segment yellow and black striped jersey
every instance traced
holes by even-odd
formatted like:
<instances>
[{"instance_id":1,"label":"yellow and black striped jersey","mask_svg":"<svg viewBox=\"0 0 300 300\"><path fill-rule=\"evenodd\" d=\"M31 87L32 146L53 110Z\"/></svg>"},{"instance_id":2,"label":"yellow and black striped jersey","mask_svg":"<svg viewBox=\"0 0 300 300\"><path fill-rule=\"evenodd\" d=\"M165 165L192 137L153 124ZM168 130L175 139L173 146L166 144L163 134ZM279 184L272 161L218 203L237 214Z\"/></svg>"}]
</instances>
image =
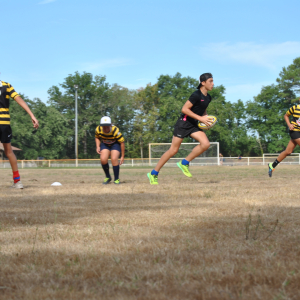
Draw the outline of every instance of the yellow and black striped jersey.
<instances>
[{"instance_id":1,"label":"yellow and black striped jersey","mask_svg":"<svg viewBox=\"0 0 300 300\"><path fill-rule=\"evenodd\" d=\"M14 99L18 96L20 96L18 94L10 84L0 80L0 125L10 125L9 103L9 101L10 98Z\"/></svg>"},{"instance_id":2,"label":"yellow and black striped jersey","mask_svg":"<svg viewBox=\"0 0 300 300\"><path fill-rule=\"evenodd\" d=\"M294 131L300 131L300 105L295 105L291 107L286 113L287 116L292 116L292 119L291 123L294 127Z\"/></svg>"},{"instance_id":3,"label":"yellow and black striped jersey","mask_svg":"<svg viewBox=\"0 0 300 300\"><path fill-rule=\"evenodd\" d=\"M119 132L119 128L113 125L111 128L111 130L108 134L103 131L103 127L99 125L96 129L95 132L95 137L101 140L101 142L105 143L106 144L112 144L116 142L121 143L125 141L125 140L120 131Z\"/></svg>"}]
</instances>

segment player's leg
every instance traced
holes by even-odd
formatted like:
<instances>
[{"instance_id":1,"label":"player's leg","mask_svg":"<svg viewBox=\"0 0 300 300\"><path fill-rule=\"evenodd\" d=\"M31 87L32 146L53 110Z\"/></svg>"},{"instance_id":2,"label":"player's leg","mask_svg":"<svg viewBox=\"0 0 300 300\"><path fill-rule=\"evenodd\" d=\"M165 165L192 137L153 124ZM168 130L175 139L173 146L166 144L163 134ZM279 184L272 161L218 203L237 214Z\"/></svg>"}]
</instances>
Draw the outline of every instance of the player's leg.
<instances>
[{"instance_id":1,"label":"player's leg","mask_svg":"<svg viewBox=\"0 0 300 300\"><path fill-rule=\"evenodd\" d=\"M159 172L160 170L168 160L176 154L177 154L178 151L183 140L183 139L173 136L172 143L170 147L161 157L159 161L154 169L155 171Z\"/></svg>"},{"instance_id":2,"label":"player's leg","mask_svg":"<svg viewBox=\"0 0 300 300\"><path fill-rule=\"evenodd\" d=\"M12 149L11 143L3 143L3 145L6 157L8 158L13 172L13 177L14 183L12 187L17 188L23 188L23 186L20 180L20 177L18 169L17 160L15 155Z\"/></svg>"},{"instance_id":3,"label":"player's leg","mask_svg":"<svg viewBox=\"0 0 300 300\"><path fill-rule=\"evenodd\" d=\"M173 136L172 143L170 147L161 157L155 168L149 173L147 175L150 181L150 184L158 184L157 177L161 168L162 168L167 161L177 153L183 140L184 139Z\"/></svg>"},{"instance_id":4,"label":"player's leg","mask_svg":"<svg viewBox=\"0 0 300 300\"><path fill-rule=\"evenodd\" d=\"M112 147L111 154L111 160L113 168L114 176L114 183L116 184L120 184L119 175L120 166L119 163L119 159L121 151L120 145L119 143L115 143Z\"/></svg>"},{"instance_id":5,"label":"player's leg","mask_svg":"<svg viewBox=\"0 0 300 300\"><path fill-rule=\"evenodd\" d=\"M191 161L196 157L200 155L204 152L210 147L210 143L206 135L203 131L197 131L199 132L195 132L190 135L191 137L199 142L199 145L195 146L190 154L185 158L187 161Z\"/></svg>"},{"instance_id":6,"label":"player's leg","mask_svg":"<svg viewBox=\"0 0 300 300\"><path fill-rule=\"evenodd\" d=\"M268 166L268 171L269 177L272 177L272 173L275 169L277 165L289 155L292 153L295 148L297 144L300 145L300 138L298 139L294 139L296 140L291 139L288 144L286 148L283 152L281 152L277 158L273 163L269 163Z\"/></svg>"},{"instance_id":7,"label":"player's leg","mask_svg":"<svg viewBox=\"0 0 300 300\"><path fill-rule=\"evenodd\" d=\"M103 143L101 143L100 148L101 152L100 157L102 167L104 171L106 177L104 180L103 184L107 184L111 181L111 177L109 171L109 167L108 160L111 152L109 146L108 146Z\"/></svg>"},{"instance_id":8,"label":"player's leg","mask_svg":"<svg viewBox=\"0 0 300 300\"><path fill-rule=\"evenodd\" d=\"M194 158L198 156L204 152L210 147L210 143L206 135L203 131L197 131L190 134L191 137L199 142L200 144L194 147L191 153L184 159L180 162L177 163L177 165L187 177L192 177L192 175L189 170L189 164Z\"/></svg>"}]
</instances>

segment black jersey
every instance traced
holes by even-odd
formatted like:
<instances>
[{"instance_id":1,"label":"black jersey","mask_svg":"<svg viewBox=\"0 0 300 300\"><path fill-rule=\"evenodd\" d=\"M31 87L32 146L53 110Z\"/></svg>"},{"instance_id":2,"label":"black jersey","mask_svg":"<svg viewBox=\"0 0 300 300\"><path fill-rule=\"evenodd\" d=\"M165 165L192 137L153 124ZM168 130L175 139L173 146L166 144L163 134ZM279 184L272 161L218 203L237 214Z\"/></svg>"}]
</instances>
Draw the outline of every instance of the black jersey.
<instances>
[{"instance_id":1,"label":"black jersey","mask_svg":"<svg viewBox=\"0 0 300 300\"><path fill-rule=\"evenodd\" d=\"M200 116L202 116L207 108L209 104L211 101L211 97L208 93L207 96L203 95L199 88L189 97L189 101L194 105L191 107L191 111L196 114ZM188 121L191 123L196 125L198 121L182 113L181 116L183 119Z\"/></svg>"},{"instance_id":2,"label":"black jersey","mask_svg":"<svg viewBox=\"0 0 300 300\"><path fill-rule=\"evenodd\" d=\"M19 96L12 86L8 83L4 82L0 80L0 125L10 125L9 103L9 101L10 98L14 99L18 96Z\"/></svg>"}]
</instances>

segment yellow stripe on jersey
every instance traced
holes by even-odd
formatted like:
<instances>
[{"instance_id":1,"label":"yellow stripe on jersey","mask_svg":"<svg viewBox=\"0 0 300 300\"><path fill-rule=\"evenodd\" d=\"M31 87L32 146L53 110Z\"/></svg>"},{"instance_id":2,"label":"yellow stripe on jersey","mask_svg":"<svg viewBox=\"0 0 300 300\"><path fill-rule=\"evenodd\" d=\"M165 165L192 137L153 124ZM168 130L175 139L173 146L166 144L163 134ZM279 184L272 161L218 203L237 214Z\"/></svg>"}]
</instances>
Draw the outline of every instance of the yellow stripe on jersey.
<instances>
[{"instance_id":1,"label":"yellow stripe on jersey","mask_svg":"<svg viewBox=\"0 0 300 300\"><path fill-rule=\"evenodd\" d=\"M9 105L9 99L11 98L15 100L16 97L19 96L18 94L10 84L6 82L0 80L0 124L8 125L10 124ZM5 114L3 113L4 111L5 113Z\"/></svg>"},{"instance_id":2,"label":"yellow stripe on jersey","mask_svg":"<svg viewBox=\"0 0 300 300\"><path fill-rule=\"evenodd\" d=\"M96 129L95 132L95 137L99 139L103 142L107 144L111 144L117 142L121 143L125 141L125 140L120 131L119 132L119 128L115 126L112 126L111 130L108 134L103 131L103 127L99 125Z\"/></svg>"},{"instance_id":3,"label":"yellow stripe on jersey","mask_svg":"<svg viewBox=\"0 0 300 300\"><path fill-rule=\"evenodd\" d=\"M294 126L294 131L300 131L300 105L295 105L291 107L286 113L287 116L292 116L291 124Z\"/></svg>"},{"instance_id":4,"label":"yellow stripe on jersey","mask_svg":"<svg viewBox=\"0 0 300 300\"><path fill-rule=\"evenodd\" d=\"M18 96L19 96L17 92L15 92L15 91L11 93L10 97L13 99L14 99Z\"/></svg>"}]
</instances>

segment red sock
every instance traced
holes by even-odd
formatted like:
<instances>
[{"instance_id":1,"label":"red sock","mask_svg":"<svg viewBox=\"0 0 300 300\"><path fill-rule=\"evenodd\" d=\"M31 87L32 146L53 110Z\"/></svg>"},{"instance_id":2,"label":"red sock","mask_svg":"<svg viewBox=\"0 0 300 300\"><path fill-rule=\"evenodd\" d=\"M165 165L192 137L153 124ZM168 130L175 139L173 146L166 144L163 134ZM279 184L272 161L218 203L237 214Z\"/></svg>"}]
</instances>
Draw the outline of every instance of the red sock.
<instances>
[{"instance_id":1,"label":"red sock","mask_svg":"<svg viewBox=\"0 0 300 300\"><path fill-rule=\"evenodd\" d=\"M20 179L19 171L14 171L13 173L13 177L14 183L16 183L21 180Z\"/></svg>"}]
</instances>

